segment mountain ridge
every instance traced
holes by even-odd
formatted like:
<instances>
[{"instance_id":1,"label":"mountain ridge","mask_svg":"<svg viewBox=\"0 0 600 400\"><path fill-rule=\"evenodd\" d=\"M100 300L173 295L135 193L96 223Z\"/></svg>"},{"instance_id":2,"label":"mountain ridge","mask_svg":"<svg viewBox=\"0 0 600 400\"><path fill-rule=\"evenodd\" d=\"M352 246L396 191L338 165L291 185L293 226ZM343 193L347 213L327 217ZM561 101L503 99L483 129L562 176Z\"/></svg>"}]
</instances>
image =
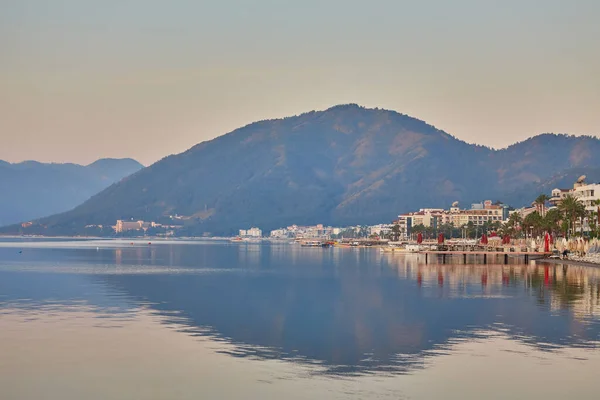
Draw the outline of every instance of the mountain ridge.
<instances>
[{"instance_id":1,"label":"mountain ridge","mask_svg":"<svg viewBox=\"0 0 600 400\"><path fill-rule=\"evenodd\" d=\"M78 205L116 181L143 168L143 165L132 159L101 159L87 165L83 165L72 163L44 163L32 160L15 163L11 163L0 160L0 190L3 194L0 198L0 226L26 221L69 210Z\"/></svg>"},{"instance_id":2,"label":"mountain ridge","mask_svg":"<svg viewBox=\"0 0 600 400\"><path fill-rule=\"evenodd\" d=\"M457 200L466 203L487 198L506 200L518 188L537 183L568 168L600 166L593 155L600 151L600 139L552 134L538 135L502 149L470 144L418 119L394 111L367 108L349 104L332 107L324 111L312 111L294 116L251 123L216 138L202 142L179 154L168 156L130 177L112 185L71 211L37 221L51 231L75 232L83 224L114 224L115 219L163 220L174 214L186 217L186 226L182 233L191 234L214 233L229 234L244 226L257 225L267 230L292 224L320 223L346 225L390 221L399 213L422 207L440 207Z\"/></svg>"}]
</instances>

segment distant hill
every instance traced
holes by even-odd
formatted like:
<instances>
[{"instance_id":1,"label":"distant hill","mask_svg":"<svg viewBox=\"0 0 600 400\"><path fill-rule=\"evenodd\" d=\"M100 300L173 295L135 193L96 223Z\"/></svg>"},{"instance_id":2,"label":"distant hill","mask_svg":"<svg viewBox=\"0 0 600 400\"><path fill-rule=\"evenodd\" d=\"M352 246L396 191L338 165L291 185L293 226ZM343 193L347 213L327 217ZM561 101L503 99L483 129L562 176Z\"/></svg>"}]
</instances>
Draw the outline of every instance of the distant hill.
<instances>
[{"instance_id":1,"label":"distant hill","mask_svg":"<svg viewBox=\"0 0 600 400\"><path fill-rule=\"evenodd\" d=\"M74 164L47 164L31 161L13 164L0 160L0 226L16 223L46 216L69 210L87 200L93 195L97 193L126 176L138 171L144 166L132 159L103 159L86 166Z\"/></svg>"},{"instance_id":2,"label":"distant hill","mask_svg":"<svg viewBox=\"0 0 600 400\"><path fill-rule=\"evenodd\" d=\"M74 233L86 224L114 224L116 219L128 218L154 220L177 214L186 218L185 234L229 234L242 227L257 226L267 230L286 225L320 223L338 225L363 224L391 221L399 213L422 207L444 207L457 200L465 204L482 199L501 200L524 187L530 188L568 169L600 167L600 139L550 134L540 135L501 150L466 143L420 120L392 111L365 108L355 105L341 105L325 110L282 119L256 122L210 141L201 143L183 153L167 157L123 181L116 183L71 211L39 221L47 232Z\"/></svg>"},{"instance_id":3,"label":"distant hill","mask_svg":"<svg viewBox=\"0 0 600 400\"><path fill-rule=\"evenodd\" d=\"M551 191L556 188L566 189L570 189L580 176L585 175L587 182L600 182L600 167L576 167L561 171L541 181L518 188L511 193L507 193L504 199L512 204L529 204L540 194L544 193L550 195Z\"/></svg>"}]
</instances>

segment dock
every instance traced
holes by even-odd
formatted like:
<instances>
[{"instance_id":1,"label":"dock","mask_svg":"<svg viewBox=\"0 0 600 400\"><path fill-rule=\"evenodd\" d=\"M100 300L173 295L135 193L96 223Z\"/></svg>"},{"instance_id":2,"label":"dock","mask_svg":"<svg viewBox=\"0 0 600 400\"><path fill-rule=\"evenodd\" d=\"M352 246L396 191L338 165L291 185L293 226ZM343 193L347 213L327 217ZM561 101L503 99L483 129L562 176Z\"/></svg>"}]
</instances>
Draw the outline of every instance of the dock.
<instances>
[{"instance_id":1,"label":"dock","mask_svg":"<svg viewBox=\"0 0 600 400\"><path fill-rule=\"evenodd\" d=\"M509 258L523 258L525 263L527 263L531 260L534 260L549 257L553 253L537 252L510 252L488 251L437 251L420 251L419 254L425 254L425 265L433 258L440 260L442 264L457 258L462 260L464 264L467 264L468 256L474 256L477 261L477 257L482 257L483 264L487 264L489 260L496 260L501 257L504 264L509 264Z\"/></svg>"}]
</instances>

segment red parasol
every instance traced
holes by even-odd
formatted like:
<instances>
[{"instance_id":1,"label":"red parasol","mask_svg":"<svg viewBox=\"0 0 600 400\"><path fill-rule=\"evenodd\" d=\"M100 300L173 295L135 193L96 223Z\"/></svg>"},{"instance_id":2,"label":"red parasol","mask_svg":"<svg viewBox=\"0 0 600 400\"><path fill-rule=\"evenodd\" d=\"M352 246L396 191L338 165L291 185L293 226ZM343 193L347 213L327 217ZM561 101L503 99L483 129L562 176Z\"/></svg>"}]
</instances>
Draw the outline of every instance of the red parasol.
<instances>
[{"instance_id":1,"label":"red parasol","mask_svg":"<svg viewBox=\"0 0 600 400\"><path fill-rule=\"evenodd\" d=\"M423 242L423 237L422 233L419 232L417 236L417 243L420 244Z\"/></svg>"},{"instance_id":2,"label":"red parasol","mask_svg":"<svg viewBox=\"0 0 600 400\"><path fill-rule=\"evenodd\" d=\"M438 236L438 244L443 244L444 242L444 237L443 233L440 233Z\"/></svg>"},{"instance_id":3,"label":"red parasol","mask_svg":"<svg viewBox=\"0 0 600 400\"><path fill-rule=\"evenodd\" d=\"M481 244L486 245L488 244L488 238L486 234L484 233L481 238Z\"/></svg>"},{"instance_id":4,"label":"red parasol","mask_svg":"<svg viewBox=\"0 0 600 400\"><path fill-rule=\"evenodd\" d=\"M510 244L510 236L507 234L506 233L503 237L502 244Z\"/></svg>"},{"instance_id":5,"label":"red parasol","mask_svg":"<svg viewBox=\"0 0 600 400\"><path fill-rule=\"evenodd\" d=\"M490 237L497 237L497 233L496 232L492 232L490 235Z\"/></svg>"}]
</instances>

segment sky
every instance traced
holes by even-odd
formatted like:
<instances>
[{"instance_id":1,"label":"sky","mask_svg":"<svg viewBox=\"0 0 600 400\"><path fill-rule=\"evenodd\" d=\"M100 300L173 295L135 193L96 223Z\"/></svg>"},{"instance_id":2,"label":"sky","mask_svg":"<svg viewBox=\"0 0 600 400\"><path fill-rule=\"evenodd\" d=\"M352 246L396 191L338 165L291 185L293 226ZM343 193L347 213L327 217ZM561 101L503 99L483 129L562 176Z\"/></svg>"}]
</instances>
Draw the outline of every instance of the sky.
<instances>
[{"instance_id":1,"label":"sky","mask_svg":"<svg viewBox=\"0 0 600 400\"><path fill-rule=\"evenodd\" d=\"M289 116L347 103L390 109L419 118L463 140L499 148L544 132L600 135L600 1L592 0L366 0L169 0L0 0L0 159L13 162L31 159L47 162L88 163L103 157L132 157L146 165L257 120Z\"/></svg>"}]
</instances>

